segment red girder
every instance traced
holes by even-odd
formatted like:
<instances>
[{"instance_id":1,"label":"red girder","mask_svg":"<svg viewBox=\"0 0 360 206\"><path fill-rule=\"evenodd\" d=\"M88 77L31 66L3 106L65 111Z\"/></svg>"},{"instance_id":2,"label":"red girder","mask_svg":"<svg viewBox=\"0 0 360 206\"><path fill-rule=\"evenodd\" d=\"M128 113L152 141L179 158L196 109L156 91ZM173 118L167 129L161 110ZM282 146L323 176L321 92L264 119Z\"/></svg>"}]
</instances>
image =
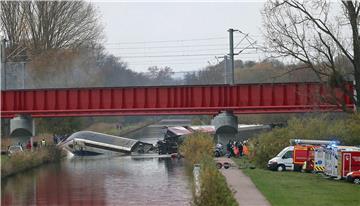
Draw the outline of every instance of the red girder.
<instances>
[{"instance_id":1,"label":"red girder","mask_svg":"<svg viewBox=\"0 0 360 206\"><path fill-rule=\"evenodd\" d=\"M255 84L225 85L187 86L132 87L102 88L74 88L52 89L20 90L13 90L1 91L1 118L9 118L19 114L27 114L36 117L93 116L130 115L198 115L200 114L209 115L217 114L220 110L231 110L238 114L263 113L281 113L300 112L323 111L340 111L339 105L344 102L347 108L353 109L353 104L350 98L338 89L331 90L325 85L317 83L279 83L275 84ZM351 91L353 85L349 83L345 86ZM329 104L329 99L334 103Z\"/></svg>"}]
</instances>

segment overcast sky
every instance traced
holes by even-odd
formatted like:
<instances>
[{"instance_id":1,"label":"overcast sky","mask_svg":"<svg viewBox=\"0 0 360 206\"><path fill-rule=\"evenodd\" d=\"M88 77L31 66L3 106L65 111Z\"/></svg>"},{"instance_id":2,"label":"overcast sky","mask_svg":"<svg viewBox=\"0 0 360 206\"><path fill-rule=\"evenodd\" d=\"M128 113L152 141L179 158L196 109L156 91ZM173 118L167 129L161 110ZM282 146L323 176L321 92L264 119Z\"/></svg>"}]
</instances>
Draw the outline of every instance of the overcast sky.
<instances>
[{"instance_id":1,"label":"overcast sky","mask_svg":"<svg viewBox=\"0 0 360 206\"><path fill-rule=\"evenodd\" d=\"M175 3L165 2L140 3L120 2L94 2L101 14L105 33L105 45L109 53L121 57L123 61L127 62L131 69L141 72L146 71L149 66L170 66L176 72L197 70L203 68L208 65L216 63L215 56L222 56L228 52L228 34L227 30L230 28L238 29L245 33L249 33L252 38L261 44L262 40L260 30L262 23L260 11L263 5L263 2L233 2L223 3L219 2L209 3L201 3L179 2ZM255 50L244 51L245 54L236 57L245 60L258 60L262 57ZM243 36L239 33L235 34L234 44L236 45ZM245 41L237 47L247 46L249 44Z\"/></svg>"}]
</instances>

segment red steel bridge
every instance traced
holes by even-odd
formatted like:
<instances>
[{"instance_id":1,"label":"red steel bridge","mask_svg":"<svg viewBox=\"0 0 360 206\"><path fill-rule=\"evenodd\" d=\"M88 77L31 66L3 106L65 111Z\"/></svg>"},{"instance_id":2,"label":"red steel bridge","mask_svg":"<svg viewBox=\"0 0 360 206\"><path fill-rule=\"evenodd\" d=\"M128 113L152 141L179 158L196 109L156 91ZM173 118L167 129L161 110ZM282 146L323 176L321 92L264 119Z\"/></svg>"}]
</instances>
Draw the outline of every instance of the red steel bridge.
<instances>
[{"instance_id":1,"label":"red steel bridge","mask_svg":"<svg viewBox=\"0 0 360 206\"><path fill-rule=\"evenodd\" d=\"M353 104L350 98L339 89L331 89L326 85L318 83L274 83L272 84L249 84L227 85L181 86L160 86L138 87L94 88L73 88L51 89L7 90L1 92L1 118L11 118L17 115L30 115L34 117L55 117L88 116L133 115L214 115L223 110L232 110L235 114L274 113L296 113L322 111L341 111L340 104L352 110ZM353 86L350 82L345 87L352 92Z\"/></svg>"}]
</instances>

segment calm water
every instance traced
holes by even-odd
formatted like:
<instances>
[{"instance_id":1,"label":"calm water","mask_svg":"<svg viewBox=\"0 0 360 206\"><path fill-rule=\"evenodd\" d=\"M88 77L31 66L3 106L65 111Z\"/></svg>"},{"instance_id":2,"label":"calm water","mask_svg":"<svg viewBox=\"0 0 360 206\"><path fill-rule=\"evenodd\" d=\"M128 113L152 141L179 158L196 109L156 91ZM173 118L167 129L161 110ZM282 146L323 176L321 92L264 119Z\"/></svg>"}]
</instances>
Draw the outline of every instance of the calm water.
<instances>
[{"instance_id":1,"label":"calm water","mask_svg":"<svg viewBox=\"0 0 360 206\"><path fill-rule=\"evenodd\" d=\"M121 156L110 157L103 156L76 158L64 161L58 164L51 164L2 180L1 187L1 205L116 205L172 205L176 206L181 205L190 205L191 195L191 189L185 171L183 160L173 159L152 154L145 155ZM136 138L152 143L157 141L160 136L162 131L159 127L148 127L131 135Z\"/></svg>"}]
</instances>

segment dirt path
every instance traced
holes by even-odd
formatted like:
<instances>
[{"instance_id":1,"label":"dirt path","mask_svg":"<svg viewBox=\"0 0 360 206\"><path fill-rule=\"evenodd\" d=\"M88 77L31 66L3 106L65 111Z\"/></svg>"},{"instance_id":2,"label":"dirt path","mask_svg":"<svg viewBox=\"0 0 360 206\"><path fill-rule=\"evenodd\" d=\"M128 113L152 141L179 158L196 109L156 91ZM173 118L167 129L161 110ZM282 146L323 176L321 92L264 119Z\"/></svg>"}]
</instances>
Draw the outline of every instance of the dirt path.
<instances>
[{"instance_id":1,"label":"dirt path","mask_svg":"<svg viewBox=\"0 0 360 206\"><path fill-rule=\"evenodd\" d=\"M219 169L224 176L231 190L235 192L234 196L240 206L269 206L271 205L262 194L255 186L249 177L244 174L230 158L223 157L225 158L216 158L215 160L219 162L228 162L232 165L235 165L235 167L231 167L228 169L223 169L225 168Z\"/></svg>"}]
</instances>

